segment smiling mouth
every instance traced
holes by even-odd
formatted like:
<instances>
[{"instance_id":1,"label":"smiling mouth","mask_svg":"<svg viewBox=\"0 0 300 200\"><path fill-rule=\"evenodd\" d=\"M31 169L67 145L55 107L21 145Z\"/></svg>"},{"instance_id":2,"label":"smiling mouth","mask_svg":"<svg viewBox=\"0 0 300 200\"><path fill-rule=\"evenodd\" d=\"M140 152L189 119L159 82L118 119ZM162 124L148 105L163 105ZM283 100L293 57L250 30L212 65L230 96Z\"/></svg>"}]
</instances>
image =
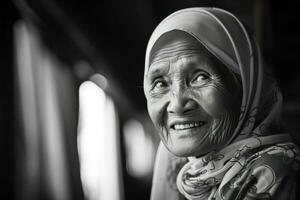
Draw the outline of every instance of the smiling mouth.
<instances>
[{"instance_id":1,"label":"smiling mouth","mask_svg":"<svg viewBox=\"0 0 300 200\"><path fill-rule=\"evenodd\" d=\"M178 130L183 130L197 128L201 127L207 123L203 121L199 121L197 122L193 122L183 123L173 124L171 127L171 129Z\"/></svg>"}]
</instances>

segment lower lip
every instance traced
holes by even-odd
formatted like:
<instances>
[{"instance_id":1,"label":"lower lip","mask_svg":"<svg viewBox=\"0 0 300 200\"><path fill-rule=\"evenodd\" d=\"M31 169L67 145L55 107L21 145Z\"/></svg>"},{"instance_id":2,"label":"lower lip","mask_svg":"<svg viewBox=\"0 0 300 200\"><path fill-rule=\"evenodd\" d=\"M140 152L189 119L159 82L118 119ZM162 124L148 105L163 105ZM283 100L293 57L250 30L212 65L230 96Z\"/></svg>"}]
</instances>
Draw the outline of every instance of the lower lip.
<instances>
[{"instance_id":1,"label":"lower lip","mask_svg":"<svg viewBox=\"0 0 300 200\"><path fill-rule=\"evenodd\" d=\"M190 128L179 130L173 129L173 128L169 130L170 134L173 134L179 137L187 137L191 136L195 134L199 134L201 131L207 124L204 124L204 125L197 127Z\"/></svg>"}]
</instances>

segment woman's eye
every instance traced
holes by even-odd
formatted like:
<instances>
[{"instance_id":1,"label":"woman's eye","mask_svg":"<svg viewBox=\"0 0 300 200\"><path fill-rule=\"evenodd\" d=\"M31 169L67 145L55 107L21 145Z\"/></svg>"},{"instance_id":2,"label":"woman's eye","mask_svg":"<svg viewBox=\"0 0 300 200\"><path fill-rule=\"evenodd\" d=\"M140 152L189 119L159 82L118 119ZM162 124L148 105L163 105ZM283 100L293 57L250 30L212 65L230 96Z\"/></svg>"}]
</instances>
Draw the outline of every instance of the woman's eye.
<instances>
[{"instance_id":1,"label":"woman's eye","mask_svg":"<svg viewBox=\"0 0 300 200\"><path fill-rule=\"evenodd\" d=\"M199 74L192 80L192 84L196 84L199 85L199 84L201 85L207 83L209 79L209 76L205 74Z\"/></svg>"},{"instance_id":2,"label":"woman's eye","mask_svg":"<svg viewBox=\"0 0 300 200\"><path fill-rule=\"evenodd\" d=\"M157 92L161 91L165 88L167 87L167 83L164 81L159 80L155 82L154 83L152 89L153 92Z\"/></svg>"},{"instance_id":3,"label":"woman's eye","mask_svg":"<svg viewBox=\"0 0 300 200\"><path fill-rule=\"evenodd\" d=\"M165 83L161 81L157 81L154 85L155 90L156 89L160 89L165 87L167 85Z\"/></svg>"}]
</instances>

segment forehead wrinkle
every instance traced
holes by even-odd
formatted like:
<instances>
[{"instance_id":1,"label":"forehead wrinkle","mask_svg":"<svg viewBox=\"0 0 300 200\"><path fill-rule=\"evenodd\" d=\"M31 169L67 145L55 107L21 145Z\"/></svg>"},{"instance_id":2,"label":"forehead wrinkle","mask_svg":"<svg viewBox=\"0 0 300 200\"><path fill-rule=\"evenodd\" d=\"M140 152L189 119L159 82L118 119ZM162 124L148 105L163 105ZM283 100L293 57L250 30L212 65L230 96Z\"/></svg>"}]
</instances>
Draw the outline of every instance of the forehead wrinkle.
<instances>
[{"instance_id":1,"label":"forehead wrinkle","mask_svg":"<svg viewBox=\"0 0 300 200\"><path fill-rule=\"evenodd\" d=\"M172 56L167 56L158 60L155 60L150 66L151 69L151 66L155 66L160 64L161 63L168 63L168 65L170 65L175 62L181 59L184 59L185 60L190 57L197 56L201 56L201 52L185 52L181 54L176 54Z\"/></svg>"},{"instance_id":2,"label":"forehead wrinkle","mask_svg":"<svg viewBox=\"0 0 300 200\"><path fill-rule=\"evenodd\" d=\"M150 63L154 63L165 59L174 57L186 54L195 54L200 53L204 50L198 45L200 44L193 44L189 42L181 42L183 41L180 42L172 43L168 45L162 47L156 51L151 55Z\"/></svg>"},{"instance_id":3,"label":"forehead wrinkle","mask_svg":"<svg viewBox=\"0 0 300 200\"><path fill-rule=\"evenodd\" d=\"M186 53L182 55L177 55L173 57L170 57L162 59L151 64L148 74L152 74L149 76L152 77L158 74L162 74L167 75L165 74L170 74L189 71L198 68L204 70L209 73L212 73L211 70L210 62L203 53L199 54L201 53ZM171 66L175 66L174 70L169 71Z\"/></svg>"},{"instance_id":4,"label":"forehead wrinkle","mask_svg":"<svg viewBox=\"0 0 300 200\"><path fill-rule=\"evenodd\" d=\"M176 60L172 63L176 65L178 69L182 69L182 71L189 71L195 69L199 69L199 68L206 71L206 72L210 72L211 71L211 67L209 61L204 55L198 53L196 54L191 54L178 56Z\"/></svg>"}]
</instances>

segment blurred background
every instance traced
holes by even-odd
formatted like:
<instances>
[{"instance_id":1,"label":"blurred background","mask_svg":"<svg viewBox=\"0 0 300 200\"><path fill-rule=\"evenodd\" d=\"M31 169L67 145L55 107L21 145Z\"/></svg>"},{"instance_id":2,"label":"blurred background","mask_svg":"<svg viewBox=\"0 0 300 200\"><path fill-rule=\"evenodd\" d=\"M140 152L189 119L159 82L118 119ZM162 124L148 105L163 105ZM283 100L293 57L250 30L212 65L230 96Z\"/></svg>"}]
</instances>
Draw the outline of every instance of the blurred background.
<instances>
[{"instance_id":1,"label":"blurred background","mask_svg":"<svg viewBox=\"0 0 300 200\"><path fill-rule=\"evenodd\" d=\"M142 85L143 81L144 57L147 42L155 26L165 17L175 11L186 7L210 6L223 8L233 13L245 22L256 35L262 49L266 64L271 67L284 94L283 119L297 141L299 141L300 95L300 70L299 61L300 47L298 7L297 1L243 0L245 1L221 0L167 0L94 1L24 0L1 1L0 33L1 69L0 128L1 132L0 151L1 199L35 200L39 199L60 200L78 199L99 200L114 200L149 199L154 158L159 140L148 117Z\"/></svg>"}]
</instances>

